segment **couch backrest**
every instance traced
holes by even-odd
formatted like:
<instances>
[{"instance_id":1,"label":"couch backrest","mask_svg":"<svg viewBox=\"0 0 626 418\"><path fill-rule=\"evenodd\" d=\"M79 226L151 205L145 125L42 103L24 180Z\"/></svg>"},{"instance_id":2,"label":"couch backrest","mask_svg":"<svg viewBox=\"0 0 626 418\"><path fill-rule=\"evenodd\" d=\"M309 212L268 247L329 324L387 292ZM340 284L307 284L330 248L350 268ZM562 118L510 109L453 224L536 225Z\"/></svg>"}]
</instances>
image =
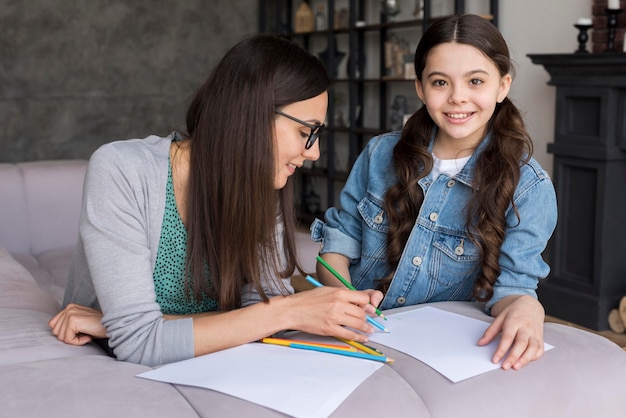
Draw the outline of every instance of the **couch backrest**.
<instances>
[{"instance_id":1,"label":"couch backrest","mask_svg":"<svg viewBox=\"0 0 626 418\"><path fill-rule=\"evenodd\" d=\"M83 182L87 165L87 160L48 160L46 161L26 162L14 164L6 163L0 164L0 245L15 254L31 254L36 255L49 250L76 245L78 234L78 225L81 207Z\"/></svg>"}]
</instances>

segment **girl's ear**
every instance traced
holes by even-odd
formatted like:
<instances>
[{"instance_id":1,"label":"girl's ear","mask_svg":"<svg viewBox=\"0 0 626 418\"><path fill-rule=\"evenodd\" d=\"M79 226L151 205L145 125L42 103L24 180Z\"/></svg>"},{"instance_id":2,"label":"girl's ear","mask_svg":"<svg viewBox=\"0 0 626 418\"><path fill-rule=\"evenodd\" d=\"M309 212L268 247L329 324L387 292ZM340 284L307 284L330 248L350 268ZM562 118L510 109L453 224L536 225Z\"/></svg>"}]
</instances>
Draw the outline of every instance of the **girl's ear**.
<instances>
[{"instance_id":1,"label":"girl's ear","mask_svg":"<svg viewBox=\"0 0 626 418\"><path fill-rule=\"evenodd\" d=\"M421 80L416 79L415 82L415 86L417 94L421 101L424 102L424 94L421 82L419 81Z\"/></svg>"},{"instance_id":2,"label":"girl's ear","mask_svg":"<svg viewBox=\"0 0 626 418\"><path fill-rule=\"evenodd\" d=\"M507 74L501 78L500 88L498 93L497 102L500 103L507 97L512 81L512 76L509 74Z\"/></svg>"}]
</instances>

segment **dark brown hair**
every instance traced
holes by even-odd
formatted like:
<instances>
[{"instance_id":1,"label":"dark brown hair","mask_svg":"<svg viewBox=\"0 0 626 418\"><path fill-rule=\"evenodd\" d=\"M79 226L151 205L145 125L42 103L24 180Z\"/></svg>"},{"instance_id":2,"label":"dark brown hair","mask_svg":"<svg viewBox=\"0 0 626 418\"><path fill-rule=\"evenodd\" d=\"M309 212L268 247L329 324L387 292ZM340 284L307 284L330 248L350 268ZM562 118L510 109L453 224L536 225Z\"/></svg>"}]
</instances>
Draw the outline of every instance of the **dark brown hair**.
<instances>
[{"instance_id":1,"label":"dark brown hair","mask_svg":"<svg viewBox=\"0 0 626 418\"><path fill-rule=\"evenodd\" d=\"M296 269L303 272L297 261L294 236L295 220L292 180L281 190L275 190L274 109L318 96L328 89L330 80L321 62L298 45L282 37L261 34L245 39L228 51L196 93L187 112L187 135L191 140L190 178L187 206L188 234L187 264L194 294L199 300L203 292L215 298L223 311L239 307L243 285L252 283L263 298L268 300L261 287L260 278L263 272L280 277L290 277ZM278 215L284 223L284 248L282 255L275 240ZM281 255L286 261L285 269L281 264Z\"/></svg>"},{"instance_id":2,"label":"dark brown hair","mask_svg":"<svg viewBox=\"0 0 626 418\"><path fill-rule=\"evenodd\" d=\"M505 213L510 204L516 211L513 198L520 176L520 167L532 156L532 142L525 128L521 115L510 99L506 98L497 105L487 127L491 134L491 140L477 158L472 186L473 195L466 209L466 229L473 242L478 246L481 254L481 271L474 285L473 294L477 300L488 301L493 295L493 285L500 273L499 258L506 227ZM388 234L388 261L394 271L398 263L424 199L423 191L417 182L432 170L433 160L428 148L434 123L424 105L409 119L402 132L401 138L394 150L393 162L398 181L385 195L385 209L389 217L390 227ZM417 78L420 83L428 55L433 48L441 43L455 42L475 47L495 64L501 76L512 73L512 65L507 45L501 34L493 24L476 15L462 15L442 19L435 22L426 30L417 47L414 60ZM381 289L386 290L394 273L381 280Z\"/></svg>"}]
</instances>

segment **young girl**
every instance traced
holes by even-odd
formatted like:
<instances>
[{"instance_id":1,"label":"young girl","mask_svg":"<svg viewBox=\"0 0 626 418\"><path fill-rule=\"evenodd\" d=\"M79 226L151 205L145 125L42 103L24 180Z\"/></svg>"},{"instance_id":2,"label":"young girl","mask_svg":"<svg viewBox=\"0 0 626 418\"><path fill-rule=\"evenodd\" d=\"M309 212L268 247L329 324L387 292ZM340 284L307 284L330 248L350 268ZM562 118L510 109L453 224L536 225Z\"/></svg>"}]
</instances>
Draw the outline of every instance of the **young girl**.
<instances>
[{"instance_id":1,"label":"young girl","mask_svg":"<svg viewBox=\"0 0 626 418\"><path fill-rule=\"evenodd\" d=\"M91 157L86 179L78 249L66 291L65 308L49 322L54 334L65 343L82 344L104 337L118 359L152 366L184 359L254 341L288 328L366 342L373 329L366 321L366 314L374 311L369 301L383 296L378 292L358 292L328 287L295 294L288 280L297 268L302 273L296 257L292 176L305 161L319 158L318 138L327 112L329 78L321 62L300 47L280 37L258 35L238 43L224 57L197 92L187 112L187 134L115 142L103 146Z\"/></svg>"},{"instance_id":2,"label":"young girl","mask_svg":"<svg viewBox=\"0 0 626 418\"><path fill-rule=\"evenodd\" d=\"M550 268L540 256L555 227L557 214L554 188L547 174L532 157L532 144L519 112L507 96L512 79L508 48L499 31L489 22L475 15L462 15L436 21L424 34L415 52L416 91L424 106L411 117L402 131L381 135L371 140L354 165L340 199L341 209L331 208L325 214L326 223L316 220L312 226L312 239L323 242L322 257L359 289L379 288L385 295L379 308L387 309L428 302L472 299L485 302L486 311L496 318L477 344L485 345L501 333L501 341L493 358L496 363L503 359L503 369L517 369L542 355L544 310L536 298L538 280L547 276ZM339 285L335 278L318 264L319 278L328 285Z\"/></svg>"}]
</instances>

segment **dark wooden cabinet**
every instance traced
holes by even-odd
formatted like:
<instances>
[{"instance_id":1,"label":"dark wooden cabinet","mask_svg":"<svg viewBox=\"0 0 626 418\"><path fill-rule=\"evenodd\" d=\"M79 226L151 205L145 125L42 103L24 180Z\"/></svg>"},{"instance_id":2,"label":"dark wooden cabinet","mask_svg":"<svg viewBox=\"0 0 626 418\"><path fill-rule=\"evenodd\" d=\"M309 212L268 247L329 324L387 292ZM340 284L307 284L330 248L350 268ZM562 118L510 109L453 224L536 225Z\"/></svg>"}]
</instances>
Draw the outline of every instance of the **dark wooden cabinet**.
<instances>
[{"instance_id":1,"label":"dark wooden cabinet","mask_svg":"<svg viewBox=\"0 0 626 418\"><path fill-rule=\"evenodd\" d=\"M620 53L594 54L529 54L533 63L543 65L551 77L549 84L556 86L556 108L554 142L548 145L548 151L554 155L553 178L557 194L559 219L547 253L552 269L551 275L539 285L539 296L548 314L597 330L608 329L608 313L626 293L626 54Z\"/></svg>"}]
</instances>

